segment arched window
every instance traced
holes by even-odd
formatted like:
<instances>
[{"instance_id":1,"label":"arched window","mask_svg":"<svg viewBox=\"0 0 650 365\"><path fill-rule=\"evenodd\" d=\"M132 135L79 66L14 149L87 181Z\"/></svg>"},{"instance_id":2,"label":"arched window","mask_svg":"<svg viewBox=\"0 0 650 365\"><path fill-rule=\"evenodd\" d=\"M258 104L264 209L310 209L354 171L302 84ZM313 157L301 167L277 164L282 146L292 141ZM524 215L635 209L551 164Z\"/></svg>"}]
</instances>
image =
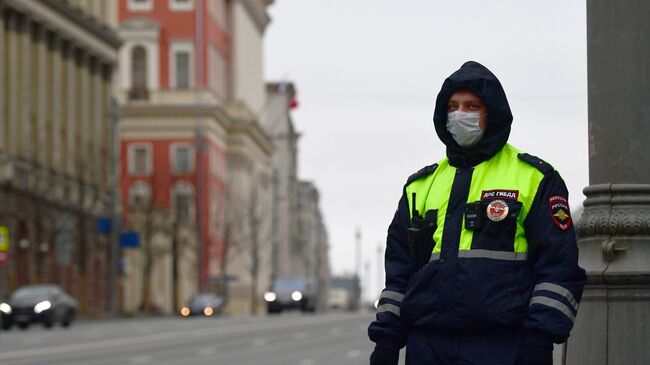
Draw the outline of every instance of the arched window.
<instances>
[{"instance_id":1,"label":"arched window","mask_svg":"<svg viewBox=\"0 0 650 365\"><path fill-rule=\"evenodd\" d=\"M148 99L147 80L147 56L145 48L140 45L133 48L131 56L132 76L132 88L130 92L130 99Z\"/></svg>"},{"instance_id":2,"label":"arched window","mask_svg":"<svg viewBox=\"0 0 650 365\"><path fill-rule=\"evenodd\" d=\"M174 218L177 222L188 222L192 220L194 215L193 213L194 207L194 190L191 184L184 182L179 182L172 188L172 206Z\"/></svg>"},{"instance_id":3,"label":"arched window","mask_svg":"<svg viewBox=\"0 0 650 365\"><path fill-rule=\"evenodd\" d=\"M140 209L148 207L151 203L152 197L151 188L147 183L139 181L135 183L130 187L129 192L128 198L129 202L129 206L133 209Z\"/></svg>"}]
</instances>

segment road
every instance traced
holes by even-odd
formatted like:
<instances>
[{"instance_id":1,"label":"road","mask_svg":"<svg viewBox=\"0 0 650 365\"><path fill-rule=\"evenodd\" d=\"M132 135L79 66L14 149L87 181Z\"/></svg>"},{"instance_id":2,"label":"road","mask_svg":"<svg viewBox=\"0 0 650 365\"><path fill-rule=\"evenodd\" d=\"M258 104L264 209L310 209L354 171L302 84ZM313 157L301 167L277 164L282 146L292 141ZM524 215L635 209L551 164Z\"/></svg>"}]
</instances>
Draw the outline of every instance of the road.
<instances>
[{"instance_id":1,"label":"road","mask_svg":"<svg viewBox=\"0 0 650 365\"><path fill-rule=\"evenodd\" d=\"M278 316L229 318L150 318L85 321L76 322L68 329L58 327L48 330L37 324L26 330L13 329L0 334L0 364L7 365L58 365L86 365L141 364L174 365L188 364L233 365L354 365L367 364L372 345L367 338L367 327L374 316L370 313L334 313L311 315L301 315L297 313L289 313Z\"/></svg>"}]
</instances>

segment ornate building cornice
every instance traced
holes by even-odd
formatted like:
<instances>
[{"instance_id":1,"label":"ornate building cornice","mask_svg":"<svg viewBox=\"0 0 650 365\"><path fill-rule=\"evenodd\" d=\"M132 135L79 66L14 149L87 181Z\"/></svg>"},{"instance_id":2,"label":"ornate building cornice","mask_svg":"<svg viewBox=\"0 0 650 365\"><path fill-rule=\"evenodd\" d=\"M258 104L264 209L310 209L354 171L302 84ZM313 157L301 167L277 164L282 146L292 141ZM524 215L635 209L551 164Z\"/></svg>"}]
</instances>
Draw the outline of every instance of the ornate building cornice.
<instances>
[{"instance_id":1,"label":"ornate building cornice","mask_svg":"<svg viewBox=\"0 0 650 365\"><path fill-rule=\"evenodd\" d=\"M266 11L266 7L271 3L264 0L239 0L251 16L251 17L262 34L265 31L266 27L270 22L270 18Z\"/></svg>"},{"instance_id":2,"label":"ornate building cornice","mask_svg":"<svg viewBox=\"0 0 650 365\"><path fill-rule=\"evenodd\" d=\"M577 231L581 238L604 235L609 236L650 236L650 184L602 184L586 187L583 192L587 197L584 203L584 212L576 227Z\"/></svg>"}]
</instances>

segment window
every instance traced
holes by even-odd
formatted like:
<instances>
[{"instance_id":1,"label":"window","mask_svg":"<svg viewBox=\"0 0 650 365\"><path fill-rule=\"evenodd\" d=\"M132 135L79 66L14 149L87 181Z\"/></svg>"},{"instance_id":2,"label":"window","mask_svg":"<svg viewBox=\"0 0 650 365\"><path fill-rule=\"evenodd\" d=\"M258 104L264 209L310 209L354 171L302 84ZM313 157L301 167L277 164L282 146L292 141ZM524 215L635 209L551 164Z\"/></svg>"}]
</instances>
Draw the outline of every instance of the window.
<instances>
[{"instance_id":1,"label":"window","mask_svg":"<svg viewBox=\"0 0 650 365\"><path fill-rule=\"evenodd\" d=\"M133 209L140 209L148 207L151 203L152 196L150 187L147 183L139 181L133 184L129 190L128 200L129 206Z\"/></svg>"},{"instance_id":2,"label":"window","mask_svg":"<svg viewBox=\"0 0 650 365\"><path fill-rule=\"evenodd\" d=\"M178 182L172 190L172 207L174 214L174 219L178 222L187 222L191 221L193 217L194 197L194 192L191 184L184 182Z\"/></svg>"},{"instance_id":3,"label":"window","mask_svg":"<svg viewBox=\"0 0 650 365\"><path fill-rule=\"evenodd\" d=\"M133 11L151 11L153 8L153 0L128 0L127 4L128 6L128 10Z\"/></svg>"},{"instance_id":4,"label":"window","mask_svg":"<svg viewBox=\"0 0 650 365\"><path fill-rule=\"evenodd\" d=\"M151 175L152 159L151 146L147 144L132 144L129 146L128 159L128 168L129 174L134 175Z\"/></svg>"},{"instance_id":5,"label":"window","mask_svg":"<svg viewBox=\"0 0 650 365\"><path fill-rule=\"evenodd\" d=\"M148 96L147 85L147 57L145 48L142 46L135 46L132 51L131 61L132 71L132 81L131 90L128 97L133 100L144 99L146 100Z\"/></svg>"},{"instance_id":6,"label":"window","mask_svg":"<svg viewBox=\"0 0 650 365\"><path fill-rule=\"evenodd\" d=\"M172 145L171 151L172 155L172 172L176 174L186 174L191 173L194 169L194 148L190 145Z\"/></svg>"},{"instance_id":7,"label":"window","mask_svg":"<svg viewBox=\"0 0 650 365\"><path fill-rule=\"evenodd\" d=\"M192 41L181 41L177 42L172 42L170 49L170 83L172 88L181 89L186 89L193 86L193 45Z\"/></svg>"},{"instance_id":8,"label":"window","mask_svg":"<svg viewBox=\"0 0 650 365\"><path fill-rule=\"evenodd\" d=\"M189 88L189 53L184 51L180 51L175 54L176 60L176 88L182 89L183 88Z\"/></svg>"},{"instance_id":9,"label":"window","mask_svg":"<svg viewBox=\"0 0 650 365\"><path fill-rule=\"evenodd\" d=\"M169 0L170 2L170 9L176 11L185 11L192 10L193 8L193 0Z\"/></svg>"}]
</instances>

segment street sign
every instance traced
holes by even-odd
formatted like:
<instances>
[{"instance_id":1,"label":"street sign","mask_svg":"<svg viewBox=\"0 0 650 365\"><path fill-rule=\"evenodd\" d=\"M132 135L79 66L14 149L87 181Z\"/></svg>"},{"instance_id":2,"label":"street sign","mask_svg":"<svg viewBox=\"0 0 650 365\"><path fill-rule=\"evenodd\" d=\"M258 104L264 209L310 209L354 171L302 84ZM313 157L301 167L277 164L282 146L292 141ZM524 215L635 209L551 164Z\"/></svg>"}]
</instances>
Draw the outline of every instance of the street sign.
<instances>
[{"instance_id":1,"label":"street sign","mask_svg":"<svg viewBox=\"0 0 650 365\"><path fill-rule=\"evenodd\" d=\"M101 217L97 219L96 225L96 229L97 233L102 234L109 234L111 230L112 224L111 218L109 217Z\"/></svg>"},{"instance_id":2,"label":"street sign","mask_svg":"<svg viewBox=\"0 0 650 365\"><path fill-rule=\"evenodd\" d=\"M121 247L128 248L136 248L140 246L140 243L139 236L138 232L130 231L132 232L126 232L121 234L120 237L120 243Z\"/></svg>"},{"instance_id":3,"label":"street sign","mask_svg":"<svg viewBox=\"0 0 650 365\"><path fill-rule=\"evenodd\" d=\"M9 231L8 227L0 226L0 251L8 251L9 247Z\"/></svg>"}]
</instances>

